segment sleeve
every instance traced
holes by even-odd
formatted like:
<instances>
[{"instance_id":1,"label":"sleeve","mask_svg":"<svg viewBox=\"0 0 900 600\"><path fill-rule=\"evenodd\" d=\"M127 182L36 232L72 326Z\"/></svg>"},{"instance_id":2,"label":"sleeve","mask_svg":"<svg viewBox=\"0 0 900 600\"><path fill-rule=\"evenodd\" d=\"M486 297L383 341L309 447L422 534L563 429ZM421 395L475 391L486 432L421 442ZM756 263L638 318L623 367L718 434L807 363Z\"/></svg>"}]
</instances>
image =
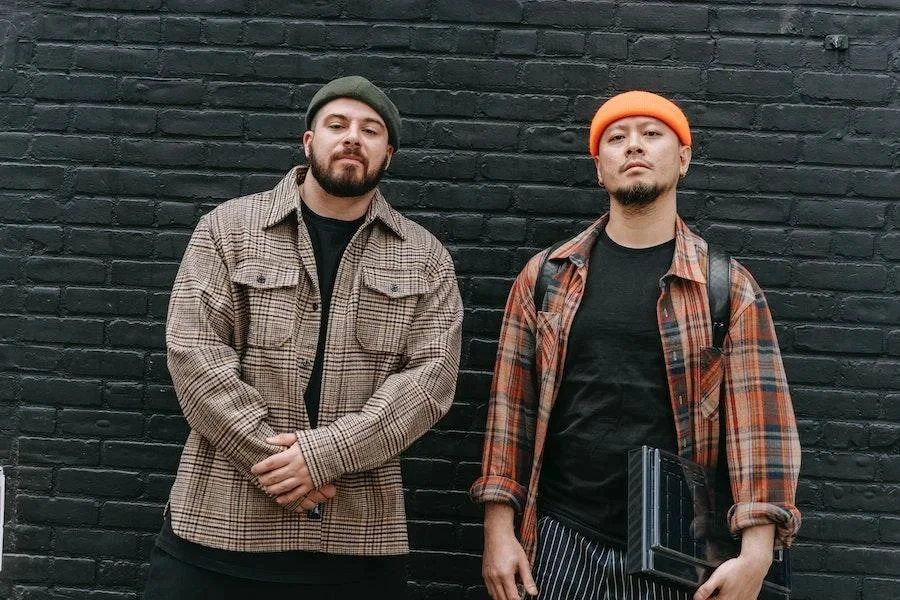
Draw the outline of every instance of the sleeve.
<instances>
[{"instance_id":1,"label":"sleeve","mask_svg":"<svg viewBox=\"0 0 900 600\"><path fill-rule=\"evenodd\" d=\"M529 262L514 282L507 300L500 336L489 403L483 453L481 477L475 481L470 490L471 499L476 503L497 502L512 505L519 513L524 509L532 463L538 399L534 383L535 331L536 315L533 294L539 261L536 257Z\"/></svg>"},{"instance_id":2,"label":"sleeve","mask_svg":"<svg viewBox=\"0 0 900 600\"><path fill-rule=\"evenodd\" d=\"M459 366L463 309L452 260L446 250L441 248L441 255L431 280L430 292L421 296L409 333L406 352L408 361L401 371L391 374L359 411L342 416L326 426L296 432L299 444L316 488L333 481L345 473L365 471L378 466L398 455L427 431L449 411L455 392Z\"/></svg>"},{"instance_id":3,"label":"sleeve","mask_svg":"<svg viewBox=\"0 0 900 600\"><path fill-rule=\"evenodd\" d=\"M214 446L236 469L256 483L256 477L250 473L250 466L282 450L263 441L274 432L266 421L267 405L256 390L241 380L239 358L233 347L234 309L228 270L212 238L208 217L203 217L194 231L178 272L169 305L166 332L168 366L179 402L190 427Z\"/></svg>"},{"instance_id":4,"label":"sleeve","mask_svg":"<svg viewBox=\"0 0 900 600\"><path fill-rule=\"evenodd\" d=\"M801 515L794 503L801 459L798 433L787 382L771 316L763 292L751 281L754 295L752 301L732 318L729 330L730 350L725 373L727 412L727 454L735 503L729 511L729 525L734 532L751 526L774 523L776 527L776 547L789 547L800 527Z\"/></svg>"}]
</instances>

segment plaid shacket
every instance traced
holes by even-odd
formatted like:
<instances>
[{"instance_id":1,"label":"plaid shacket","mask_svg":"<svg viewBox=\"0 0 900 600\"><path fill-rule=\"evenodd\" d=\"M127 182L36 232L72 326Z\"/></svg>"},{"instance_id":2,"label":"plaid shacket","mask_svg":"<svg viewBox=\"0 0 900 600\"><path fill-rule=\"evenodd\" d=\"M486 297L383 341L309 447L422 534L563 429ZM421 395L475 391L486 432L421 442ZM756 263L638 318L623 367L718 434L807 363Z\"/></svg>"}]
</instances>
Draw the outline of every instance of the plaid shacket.
<instances>
[{"instance_id":1,"label":"plaid shacket","mask_svg":"<svg viewBox=\"0 0 900 600\"><path fill-rule=\"evenodd\" d=\"M458 371L463 310L452 260L444 247L423 228L394 211L378 191L361 226L345 249L336 275L328 321L318 428L311 429L303 398L316 354L321 311L314 254L307 228L298 213L299 190L306 168L296 166L273 190L225 202L200 220L181 263L170 301L166 332L169 371L190 430L169 502L173 530L179 537L211 547L239 551L316 551L339 554L386 555L406 553L408 546L399 455L450 409ZM261 490L250 466L284 449L265 443L265 437L284 432L295 432L316 488L332 481L338 489L335 497L321 505L321 519L309 518L306 511L294 512L300 501L283 509Z\"/></svg>"},{"instance_id":2,"label":"plaid shacket","mask_svg":"<svg viewBox=\"0 0 900 600\"><path fill-rule=\"evenodd\" d=\"M789 546L799 528L800 514L794 503L801 458L796 424L773 324L763 293L746 270L732 260L731 318L723 356L710 351L712 331L706 293L706 242L678 219L673 263L664 278L657 313L674 416L679 455L714 468L718 454L720 397L726 402L727 454L735 503L729 515L732 531L762 524L776 523L776 546ZM474 501L507 503L521 513L520 540L533 564L537 546L537 494L549 419L561 381L569 332L584 291L591 248L608 220L606 214L582 233L558 247L550 256L565 262L547 289L544 310L535 311L533 290L543 252L532 258L515 281L506 305L490 399L481 476L472 486L471 494ZM532 379L535 364L542 379L539 399Z\"/></svg>"}]
</instances>

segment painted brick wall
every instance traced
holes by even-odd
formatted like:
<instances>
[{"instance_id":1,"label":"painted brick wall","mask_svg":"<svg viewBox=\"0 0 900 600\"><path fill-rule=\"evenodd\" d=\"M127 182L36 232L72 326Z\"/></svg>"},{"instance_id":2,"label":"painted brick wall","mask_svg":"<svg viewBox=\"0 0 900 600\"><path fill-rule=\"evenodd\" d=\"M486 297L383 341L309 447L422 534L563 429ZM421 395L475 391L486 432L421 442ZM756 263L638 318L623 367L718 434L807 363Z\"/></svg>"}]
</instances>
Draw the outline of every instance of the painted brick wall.
<instances>
[{"instance_id":1,"label":"painted brick wall","mask_svg":"<svg viewBox=\"0 0 900 600\"><path fill-rule=\"evenodd\" d=\"M0 0L0 462L10 470L4 568L0 576L0 598L136 600L186 430L165 369L163 326L169 289L192 227L200 215L224 199L267 188L300 159L301 114L316 88L336 75L364 74L386 88L404 115L403 143L383 188L395 206L436 233L454 255L466 305L463 373L452 413L404 455L415 599L480 599L480 515L464 492L478 472L486 400L503 305L512 277L534 251L578 230L604 209L586 151L586 123L602 98L622 89L646 87L676 97L692 119L696 157L678 200L691 225L744 260L766 290L776 319L801 428L805 457L798 499L806 518L794 555L796 600L891 600L900 597L900 46L900 7L895 0L847 0L676 2L481 0ZM848 35L848 50L825 49L825 35Z\"/></svg>"}]
</instances>

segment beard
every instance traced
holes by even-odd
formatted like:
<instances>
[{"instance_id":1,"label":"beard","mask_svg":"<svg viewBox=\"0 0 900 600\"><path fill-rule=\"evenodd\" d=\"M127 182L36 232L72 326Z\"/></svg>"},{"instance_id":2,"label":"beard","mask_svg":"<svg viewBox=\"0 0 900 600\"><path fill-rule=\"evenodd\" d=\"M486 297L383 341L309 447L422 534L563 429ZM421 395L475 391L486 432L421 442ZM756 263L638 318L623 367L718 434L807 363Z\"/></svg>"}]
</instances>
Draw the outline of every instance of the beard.
<instances>
[{"instance_id":1,"label":"beard","mask_svg":"<svg viewBox=\"0 0 900 600\"><path fill-rule=\"evenodd\" d=\"M638 208L647 206L653 203L661 194L663 190L660 186L656 184L650 185L642 183L638 183L628 188L623 188L609 191L611 197L624 207L631 207Z\"/></svg>"},{"instance_id":2,"label":"beard","mask_svg":"<svg viewBox=\"0 0 900 600\"><path fill-rule=\"evenodd\" d=\"M358 197L366 194L377 186L387 167L388 161L387 156L375 173L369 174L369 162L359 154L343 152L335 156L352 154L362 162L362 175L356 175L355 170L351 165L338 169L334 175L325 159L320 161L314 150L310 146L309 159L309 169L313 176L319 184L328 194L338 197Z\"/></svg>"}]
</instances>

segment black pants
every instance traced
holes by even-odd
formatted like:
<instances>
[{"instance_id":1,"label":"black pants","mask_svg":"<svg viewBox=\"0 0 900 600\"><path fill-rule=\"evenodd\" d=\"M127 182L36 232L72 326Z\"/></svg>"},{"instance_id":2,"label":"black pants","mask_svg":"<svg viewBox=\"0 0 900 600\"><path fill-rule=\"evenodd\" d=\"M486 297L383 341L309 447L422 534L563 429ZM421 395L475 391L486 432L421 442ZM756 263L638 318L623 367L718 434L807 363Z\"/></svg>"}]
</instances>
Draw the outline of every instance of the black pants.
<instances>
[{"instance_id":1,"label":"black pants","mask_svg":"<svg viewBox=\"0 0 900 600\"><path fill-rule=\"evenodd\" d=\"M407 589L405 574L392 571L367 580L346 583L338 581L328 584L281 583L258 581L239 578L197 567L182 561L155 547L151 554L148 582L144 591L144 600L240 600L270 598L314 598L318 600L357 600L363 598L387 598L402 600L406 599Z\"/></svg>"}]
</instances>

